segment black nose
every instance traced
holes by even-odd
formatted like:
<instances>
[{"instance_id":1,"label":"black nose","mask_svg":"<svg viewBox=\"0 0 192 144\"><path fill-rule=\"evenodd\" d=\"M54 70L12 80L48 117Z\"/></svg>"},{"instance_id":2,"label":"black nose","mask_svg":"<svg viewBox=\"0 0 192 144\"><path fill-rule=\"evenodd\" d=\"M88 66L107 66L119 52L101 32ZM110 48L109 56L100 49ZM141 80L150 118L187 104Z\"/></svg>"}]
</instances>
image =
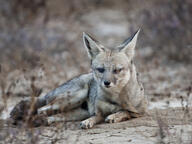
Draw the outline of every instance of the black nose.
<instances>
[{"instance_id":1,"label":"black nose","mask_svg":"<svg viewBox=\"0 0 192 144\"><path fill-rule=\"evenodd\" d=\"M110 82L108 81L104 81L104 85L107 86L111 85L110 84Z\"/></svg>"}]
</instances>

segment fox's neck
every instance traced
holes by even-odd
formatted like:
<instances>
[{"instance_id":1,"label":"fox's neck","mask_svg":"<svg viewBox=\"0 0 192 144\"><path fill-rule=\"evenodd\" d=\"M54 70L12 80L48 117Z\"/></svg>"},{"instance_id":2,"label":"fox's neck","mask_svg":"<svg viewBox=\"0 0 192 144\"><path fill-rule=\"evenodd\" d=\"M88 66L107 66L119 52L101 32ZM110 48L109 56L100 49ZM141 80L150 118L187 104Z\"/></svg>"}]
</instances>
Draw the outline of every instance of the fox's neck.
<instances>
[{"instance_id":1,"label":"fox's neck","mask_svg":"<svg viewBox=\"0 0 192 144\"><path fill-rule=\"evenodd\" d=\"M111 91L107 91L103 89L103 88L98 85L97 88L97 99L103 100L106 101L113 103L116 103L120 105L122 103L118 103L121 101L118 100L119 98L118 99L119 95L119 91L113 91L115 90Z\"/></svg>"}]
</instances>

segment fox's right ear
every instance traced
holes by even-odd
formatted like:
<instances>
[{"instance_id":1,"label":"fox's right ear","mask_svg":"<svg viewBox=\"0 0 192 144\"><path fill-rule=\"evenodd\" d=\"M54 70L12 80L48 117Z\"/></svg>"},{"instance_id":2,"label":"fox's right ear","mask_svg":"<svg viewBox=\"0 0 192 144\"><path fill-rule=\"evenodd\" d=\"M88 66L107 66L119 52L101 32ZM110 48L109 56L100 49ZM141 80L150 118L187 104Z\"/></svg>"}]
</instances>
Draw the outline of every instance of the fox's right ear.
<instances>
[{"instance_id":1,"label":"fox's right ear","mask_svg":"<svg viewBox=\"0 0 192 144\"><path fill-rule=\"evenodd\" d=\"M83 33L83 41L88 53L88 55L90 59L94 59L101 51L104 51L104 47L100 44L99 43L98 41L97 41L89 35L84 32Z\"/></svg>"}]
</instances>

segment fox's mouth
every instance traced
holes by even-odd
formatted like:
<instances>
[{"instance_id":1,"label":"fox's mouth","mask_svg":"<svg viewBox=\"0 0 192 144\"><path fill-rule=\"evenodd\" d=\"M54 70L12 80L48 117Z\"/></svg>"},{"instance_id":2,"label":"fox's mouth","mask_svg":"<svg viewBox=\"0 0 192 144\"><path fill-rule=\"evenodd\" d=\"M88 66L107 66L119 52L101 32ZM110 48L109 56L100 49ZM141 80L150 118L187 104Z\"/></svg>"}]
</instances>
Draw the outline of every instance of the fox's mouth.
<instances>
[{"instance_id":1,"label":"fox's mouth","mask_svg":"<svg viewBox=\"0 0 192 144\"><path fill-rule=\"evenodd\" d=\"M107 86L103 86L107 88L108 88L112 87L109 85Z\"/></svg>"},{"instance_id":2,"label":"fox's mouth","mask_svg":"<svg viewBox=\"0 0 192 144\"><path fill-rule=\"evenodd\" d=\"M100 86L104 89L110 89L111 87L111 85L105 86L107 85L102 85Z\"/></svg>"}]
</instances>

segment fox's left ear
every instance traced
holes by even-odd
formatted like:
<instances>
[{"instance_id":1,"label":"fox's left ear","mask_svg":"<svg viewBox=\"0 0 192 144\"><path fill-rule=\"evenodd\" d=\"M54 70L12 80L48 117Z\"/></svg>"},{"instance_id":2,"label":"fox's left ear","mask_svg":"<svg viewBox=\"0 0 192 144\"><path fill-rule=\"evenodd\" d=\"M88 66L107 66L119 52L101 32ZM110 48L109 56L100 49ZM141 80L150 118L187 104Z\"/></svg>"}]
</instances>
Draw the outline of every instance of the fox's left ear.
<instances>
[{"instance_id":1,"label":"fox's left ear","mask_svg":"<svg viewBox=\"0 0 192 144\"><path fill-rule=\"evenodd\" d=\"M119 51L124 52L125 52L125 53L128 57L132 59L134 57L135 53L135 48L137 40L138 35L140 31L140 28L139 30L132 35L132 36L125 40L122 44L118 46Z\"/></svg>"}]
</instances>

